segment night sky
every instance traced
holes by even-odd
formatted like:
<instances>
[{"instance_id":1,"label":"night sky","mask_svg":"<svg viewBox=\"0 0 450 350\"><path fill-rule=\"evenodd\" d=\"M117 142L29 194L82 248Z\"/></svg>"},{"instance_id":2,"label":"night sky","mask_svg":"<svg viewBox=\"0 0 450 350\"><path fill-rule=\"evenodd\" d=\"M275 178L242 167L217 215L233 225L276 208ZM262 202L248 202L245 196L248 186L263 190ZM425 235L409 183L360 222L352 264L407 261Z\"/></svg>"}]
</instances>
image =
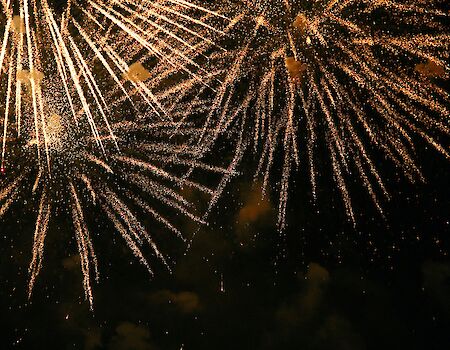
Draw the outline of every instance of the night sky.
<instances>
[{"instance_id":1,"label":"night sky","mask_svg":"<svg viewBox=\"0 0 450 350\"><path fill-rule=\"evenodd\" d=\"M45 253L45 265L29 303L26 296L31 236L22 232L32 232L33 218L16 223L18 216L24 215L19 207L2 222L0 259L2 348L49 349L443 349L450 339L450 262L448 256L450 224L448 199L450 195L448 183L450 165L434 152L423 150L419 156L428 183L412 185L391 171L384 174L394 195L391 202L384 203L387 219L381 218L361 190L354 193L355 206L359 214L356 229L348 222L332 181L323 180L317 205L311 203L307 177L301 172L297 173L291 192L287 228L284 234L277 233L275 200L261 199L258 184L250 176L236 179L213 212L208 227L197 227L186 221L183 229L197 233L190 250L184 254L182 246L167 247L178 262L171 275L161 266L156 265L157 276L151 280L143 267L136 263L131 254L106 226L100 225L94 237L100 264L101 280L94 287L94 312L90 311L83 294L80 269L70 225L62 216L50 231ZM243 163L250 166L251 159Z\"/></svg>"},{"instance_id":2,"label":"night sky","mask_svg":"<svg viewBox=\"0 0 450 350\"><path fill-rule=\"evenodd\" d=\"M93 283L94 307L92 312L84 296L79 256L70 217L61 212L52 217L45 245L44 263L30 300L27 295L36 206L31 199L27 205L16 203L0 221L0 349L171 350L274 350L283 349L322 350L448 349L450 342L450 185L450 161L417 138L416 159L425 177L425 182L411 183L379 153L375 157L392 199L381 203L385 213L385 218L380 215L357 176L348 182L356 218L356 226L349 221L325 151L319 149L317 203L313 202L305 154L301 154L301 169L292 173L285 231L279 232L277 222L281 153L273 167L272 187L266 197L261 197L261 180L253 177L258 161L250 151L238 169L242 173L234 178L211 213L207 225L195 224L179 215L172 218L183 233L193 237L189 249L165 230L155 227L153 232L159 247L171 257L172 273L152 255L150 249L144 251L155 271L153 278L136 259L99 210L86 212L86 220L91 231L100 271L100 283ZM231 157L233 149L219 148L212 157Z\"/></svg>"}]
</instances>

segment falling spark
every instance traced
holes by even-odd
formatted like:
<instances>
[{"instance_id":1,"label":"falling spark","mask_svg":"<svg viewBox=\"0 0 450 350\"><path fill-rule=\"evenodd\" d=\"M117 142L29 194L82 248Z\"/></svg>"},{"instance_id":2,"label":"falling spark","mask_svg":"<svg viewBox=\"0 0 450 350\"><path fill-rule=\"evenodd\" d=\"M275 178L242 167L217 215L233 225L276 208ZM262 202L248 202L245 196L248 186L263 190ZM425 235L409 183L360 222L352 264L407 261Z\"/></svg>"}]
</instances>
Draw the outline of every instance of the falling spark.
<instances>
[{"instance_id":1,"label":"falling spark","mask_svg":"<svg viewBox=\"0 0 450 350\"><path fill-rule=\"evenodd\" d=\"M225 293L224 281L223 274L221 274L220 287L220 292Z\"/></svg>"}]
</instances>

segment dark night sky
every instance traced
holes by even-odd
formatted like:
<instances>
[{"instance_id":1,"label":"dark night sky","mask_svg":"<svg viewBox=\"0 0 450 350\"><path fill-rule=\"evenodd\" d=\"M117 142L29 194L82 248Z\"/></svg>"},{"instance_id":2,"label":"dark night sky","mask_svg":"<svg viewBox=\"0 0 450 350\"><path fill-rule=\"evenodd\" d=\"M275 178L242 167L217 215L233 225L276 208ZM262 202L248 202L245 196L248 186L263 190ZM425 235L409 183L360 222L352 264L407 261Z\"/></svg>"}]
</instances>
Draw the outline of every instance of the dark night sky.
<instances>
[{"instance_id":1,"label":"dark night sky","mask_svg":"<svg viewBox=\"0 0 450 350\"><path fill-rule=\"evenodd\" d=\"M388 220L381 219L357 186L353 196L359 215L357 229L348 224L333 184L324 179L316 208L310 203L308 183L302 172L297 174L290 201L287 231L281 235L275 230L275 200L259 202L257 185L250 186L252 178L235 180L211 217L211 225L200 230L185 257L179 247L169 247L178 261L172 275L157 265L157 277L150 279L143 268L136 263L121 241L114 243L111 239L113 232L100 230L94 238L102 274L100 283L94 286L95 312L91 313L84 299L75 244L63 219L49 233L43 270L30 303L26 299L27 269L30 256L32 221L18 226L11 214L2 226L0 259L2 348L47 349L342 349L439 349L450 341L450 262L447 254L449 246L449 163L433 152L424 151L419 157L428 183L413 185L389 172L385 176L394 195L392 202L384 204ZM186 222L184 230L193 231L197 228ZM220 291L222 276L224 292Z\"/></svg>"},{"instance_id":2,"label":"dark night sky","mask_svg":"<svg viewBox=\"0 0 450 350\"><path fill-rule=\"evenodd\" d=\"M211 350L265 350L292 349L315 350L446 349L450 343L450 203L450 161L418 142L418 162L426 178L426 183L411 184L388 165L383 166L383 175L393 200L383 203L387 219L380 217L360 183L350 184L357 220L356 228L349 222L327 165L320 182L317 205L311 203L310 185L305 168L294 173L288 206L287 229L281 234L276 228L277 186L266 200L261 200L258 185L249 173L234 180L212 213L208 226L198 227L189 222L182 222L182 232L198 232L190 249L185 253L181 245L159 234L164 250L177 262L171 274L156 261L152 261L157 275L152 279L136 260L110 227L98 221L94 212L86 219L97 226L93 239L100 267L100 282L94 285L94 313L84 299L81 273L70 222L63 215L54 218L46 244L43 268L29 302L27 297L28 267L30 259L35 212L32 217L18 205L0 223L0 349ZM241 169L255 169L250 155L241 165Z\"/></svg>"}]
</instances>

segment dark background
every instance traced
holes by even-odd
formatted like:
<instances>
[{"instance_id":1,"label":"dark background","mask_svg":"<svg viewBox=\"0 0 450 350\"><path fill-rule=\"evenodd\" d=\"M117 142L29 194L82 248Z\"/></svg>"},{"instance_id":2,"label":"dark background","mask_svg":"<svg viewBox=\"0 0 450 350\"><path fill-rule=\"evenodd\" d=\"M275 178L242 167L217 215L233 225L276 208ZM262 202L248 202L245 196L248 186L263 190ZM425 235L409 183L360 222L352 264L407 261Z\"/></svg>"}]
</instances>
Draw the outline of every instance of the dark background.
<instances>
[{"instance_id":1,"label":"dark background","mask_svg":"<svg viewBox=\"0 0 450 350\"><path fill-rule=\"evenodd\" d=\"M356 228L348 222L334 183L324 175L321 181L318 204L312 204L307 176L302 170L294 174L289 205L286 232L279 234L276 229L277 187L268 199L261 200L258 183L250 176L236 178L211 215L209 227L201 227L186 254L176 245L165 248L178 263L171 274L156 264L156 277L151 279L112 230L100 222L94 234L94 243L100 264L101 281L94 285L94 312L90 311L83 295L80 269L70 225L63 216L54 218L46 246L43 269L29 303L26 295L34 216L25 217L19 206L2 222L0 253L0 323L2 348L45 349L344 349L441 349L450 343L449 324L450 319L449 204L450 188L448 184L450 165L443 157L419 144L422 151L418 158L428 182L411 185L393 170L386 169L384 174L393 197L392 201L383 203L387 216L386 221L378 215L361 187L356 185L352 192L358 222ZM197 227L186 221L183 228L185 232L195 232ZM244 160L244 166L252 166L252 160Z\"/></svg>"}]
</instances>

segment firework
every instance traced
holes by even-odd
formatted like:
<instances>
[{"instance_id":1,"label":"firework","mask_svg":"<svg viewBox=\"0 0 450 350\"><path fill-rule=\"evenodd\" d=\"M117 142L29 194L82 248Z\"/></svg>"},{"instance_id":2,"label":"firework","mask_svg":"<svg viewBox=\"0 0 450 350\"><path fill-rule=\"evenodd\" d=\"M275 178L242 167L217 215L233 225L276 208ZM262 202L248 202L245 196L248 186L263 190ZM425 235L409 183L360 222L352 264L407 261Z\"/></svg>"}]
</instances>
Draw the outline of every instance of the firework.
<instances>
[{"instance_id":1,"label":"firework","mask_svg":"<svg viewBox=\"0 0 450 350\"><path fill-rule=\"evenodd\" d=\"M192 178L193 170L221 176L229 171L204 164L199 148L187 141L199 131L187 124L175 122L154 94L153 73L164 67L170 67L169 77L179 70L201 82L203 73L199 65L186 54L185 47L194 49L194 44L212 41L196 31L199 27L209 31L210 27L199 19L199 15L215 16L212 12L185 1L68 1L60 7L47 0L22 0L14 2L4 0L0 14L2 37L0 57L1 87L4 98L1 108L3 119L2 155L0 193L0 218L13 207L22 204L26 210L36 211L36 219L30 271L29 295L42 267L46 236L56 212L70 215L79 252L85 293L92 307L91 276L98 278L97 260L86 214L90 209L102 212L142 264L153 273L142 249L144 243L150 245L155 255L169 268L169 261L159 250L154 240L139 217L150 218L175 234L183 241L187 240L166 213L171 210L199 223L203 223L203 215L186 193L193 191L200 192L205 199L216 196L214 189ZM159 93L165 88L158 84Z\"/></svg>"},{"instance_id":2,"label":"firework","mask_svg":"<svg viewBox=\"0 0 450 350\"><path fill-rule=\"evenodd\" d=\"M293 170L299 167L302 151L307 159L314 199L316 199L317 176L322 171L317 165L318 144L323 144L329 157L331 172L342 196L348 217L355 223L355 216L348 184L349 179L359 178L382 215L379 195L388 199L389 195L375 159L381 153L412 181L423 178L415 159L414 143L419 136L449 159L448 149L443 143L449 132L449 94L439 83L448 77L448 51L450 37L446 23L449 14L442 9L444 5L434 1L370 1L360 0L338 1L249 0L236 2L221 2L222 12L231 19L226 30L230 39L221 42L228 51L216 51L211 57L211 68L208 82L216 88L214 93L197 94L190 102L193 113L206 115L204 130L213 130L199 140L208 151L220 139L237 140L237 165L247 149L253 149L258 156L257 175L262 175L267 189L275 163L281 167L279 214L279 227L284 228L289 185ZM202 110L202 100L209 100L209 110ZM214 81L221 79L222 84L214 85Z\"/></svg>"}]
</instances>

